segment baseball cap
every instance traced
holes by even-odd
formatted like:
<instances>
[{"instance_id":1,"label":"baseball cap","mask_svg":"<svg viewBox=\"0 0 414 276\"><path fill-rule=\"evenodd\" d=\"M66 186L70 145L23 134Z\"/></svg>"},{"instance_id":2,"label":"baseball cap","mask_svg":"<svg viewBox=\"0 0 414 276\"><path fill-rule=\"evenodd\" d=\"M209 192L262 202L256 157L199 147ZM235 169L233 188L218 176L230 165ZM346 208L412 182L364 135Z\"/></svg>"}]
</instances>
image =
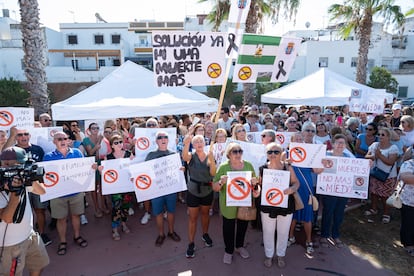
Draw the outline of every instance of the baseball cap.
<instances>
[{"instance_id":1,"label":"baseball cap","mask_svg":"<svg viewBox=\"0 0 414 276\"><path fill-rule=\"evenodd\" d=\"M28 159L27 155L24 149L23 149L19 147L9 147L2 151L1 155L0 156L0 160L15 160L19 163L21 164L25 163Z\"/></svg>"},{"instance_id":2,"label":"baseball cap","mask_svg":"<svg viewBox=\"0 0 414 276\"><path fill-rule=\"evenodd\" d=\"M327 109L324 111L324 115L333 115L334 113L331 109Z\"/></svg>"},{"instance_id":3,"label":"baseball cap","mask_svg":"<svg viewBox=\"0 0 414 276\"><path fill-rule=\"evenodd\" d=\"M392 110L399 110L397 109L401 110L402 109L401 104L394 104L393 103Z\"/></svg>"}]
</instances>

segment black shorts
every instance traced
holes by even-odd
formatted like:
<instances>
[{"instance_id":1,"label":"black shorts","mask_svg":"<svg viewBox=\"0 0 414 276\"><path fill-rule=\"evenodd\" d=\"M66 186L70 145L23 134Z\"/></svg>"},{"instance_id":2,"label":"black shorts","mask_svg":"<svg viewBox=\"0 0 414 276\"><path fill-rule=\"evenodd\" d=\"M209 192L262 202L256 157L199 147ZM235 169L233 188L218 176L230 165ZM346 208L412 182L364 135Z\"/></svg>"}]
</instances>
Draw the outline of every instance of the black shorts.
<instances>
[{"instance_id":1,"label":"black shorts","mask_svg":"<svg viewBox=\"0 0 414 276\"><path fill-rule=\"evenodd\" d=\"M203 197L198 197L192 194L188 191L187 190L186 197L186 203L188 207L192 207L209 206L212 204L213 199L213 195L214 195L213 191L208 194L207 196Z\"/></svg>"}]
</instances>

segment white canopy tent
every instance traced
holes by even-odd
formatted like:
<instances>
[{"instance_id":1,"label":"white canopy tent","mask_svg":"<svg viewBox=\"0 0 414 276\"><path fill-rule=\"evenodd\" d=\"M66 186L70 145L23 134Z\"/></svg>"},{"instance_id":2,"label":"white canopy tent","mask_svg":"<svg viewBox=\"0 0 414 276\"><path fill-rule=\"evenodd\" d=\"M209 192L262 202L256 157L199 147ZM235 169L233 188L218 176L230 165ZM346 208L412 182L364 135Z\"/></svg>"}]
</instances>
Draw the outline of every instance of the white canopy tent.
<instances>
[{"instance_id":1,"label":"white canopy tent","mask_svg":"<svg viewBox=\"0 0 414 276\"><path fill-rule=\"evenodd\" d=\"M121 117L125 118L130 117L153 116L176 114L199 113L204 112L217 111L218 107L218 101L186 87L156 87L155 85L153 73L149 70L132 62L128 61L96 84L63 101L51 105L53 120L60 120L109 119L107 118Z\"/></svg>"},{"instance_id":2,"label":"white canopy tent","mask_svg":"<svg viewBox=\"0 0 414 276\"><path fill-rule=\"evenodd\" d=\"M265 103L307 105L330 106L338 106L348 104L352 89L357 89L378 95L378 90L358 83L325 68L323 68L301 79L281 88L266 93L261 96L261 101Z\"/></svg>"}]
</instances>

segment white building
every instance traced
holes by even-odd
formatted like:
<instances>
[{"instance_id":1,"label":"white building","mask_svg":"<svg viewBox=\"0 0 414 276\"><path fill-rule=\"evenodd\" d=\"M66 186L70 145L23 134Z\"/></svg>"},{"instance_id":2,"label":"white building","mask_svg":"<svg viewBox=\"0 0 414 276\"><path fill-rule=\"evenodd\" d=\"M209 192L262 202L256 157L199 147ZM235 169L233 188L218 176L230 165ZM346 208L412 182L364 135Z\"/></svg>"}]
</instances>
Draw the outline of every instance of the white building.
<instances>
[{"instance_id":1,"label":"white building","mask_svg":"<svg viewBox=\"0 0 414 276\"><path fill-rule=\"evenodd\" d=\"M205 19L207 15L187 16L183 22L157 22L153 21L118 23L60 23L60 32L44 27L48 55L46 72L49 83L64 83L95 82L99 81L125 61L130 60L142 65L152 68L152 53L151 30L176 30L211 31L211 25ZM351 79L355 79L358 47L358 41L351 37L347 41L341 40L335 27L322 30L309 30L288 32L285 36L294 36L303 37L305 41L302 46L290 76L290 80L297 80L317 70L321 67L326 67ZM369 53L368 73L373 66L381 66L387 68L399 82L399 97L414 97L414 18L409 18L405 26L404 32L401 38L382 31L382 24L375 23L373 27L371 46ZM7 10L3 10L3 17L0 17L0 78L9 77L22 81L26 80L22 64L23 56L21 35L18 23L10 18ZM224 22L219 30L224 31L229 27Z\"/></svg>"}]
</instances>

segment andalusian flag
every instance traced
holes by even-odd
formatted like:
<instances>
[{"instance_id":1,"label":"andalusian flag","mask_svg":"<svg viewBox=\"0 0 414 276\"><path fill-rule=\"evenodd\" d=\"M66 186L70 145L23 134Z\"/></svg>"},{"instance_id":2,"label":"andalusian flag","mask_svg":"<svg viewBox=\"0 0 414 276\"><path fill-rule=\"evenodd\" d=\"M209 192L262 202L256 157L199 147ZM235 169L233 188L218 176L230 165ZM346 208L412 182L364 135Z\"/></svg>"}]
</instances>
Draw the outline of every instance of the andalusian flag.
<instances>
[{"instance_id":1,"label":"andalusian flag","mask_svg":"<svg viewBox=\"0 0 414 276\"><path fill-rule=\"evenodd\" d=\"M238 59L234 69L233 78L233 82L260 82L281 81L281 76L286 79L291 67L290 64L293 65L294 60L299 39L296 38L288 39L280 37L257 35L253 34L244 34L240 46ZM289 41L289 49L285 47L286 41ZM289 65L289 70L285 67L285 63ZM281 62L280 57L285 59Z\"/></svg>"}]
</instances>

